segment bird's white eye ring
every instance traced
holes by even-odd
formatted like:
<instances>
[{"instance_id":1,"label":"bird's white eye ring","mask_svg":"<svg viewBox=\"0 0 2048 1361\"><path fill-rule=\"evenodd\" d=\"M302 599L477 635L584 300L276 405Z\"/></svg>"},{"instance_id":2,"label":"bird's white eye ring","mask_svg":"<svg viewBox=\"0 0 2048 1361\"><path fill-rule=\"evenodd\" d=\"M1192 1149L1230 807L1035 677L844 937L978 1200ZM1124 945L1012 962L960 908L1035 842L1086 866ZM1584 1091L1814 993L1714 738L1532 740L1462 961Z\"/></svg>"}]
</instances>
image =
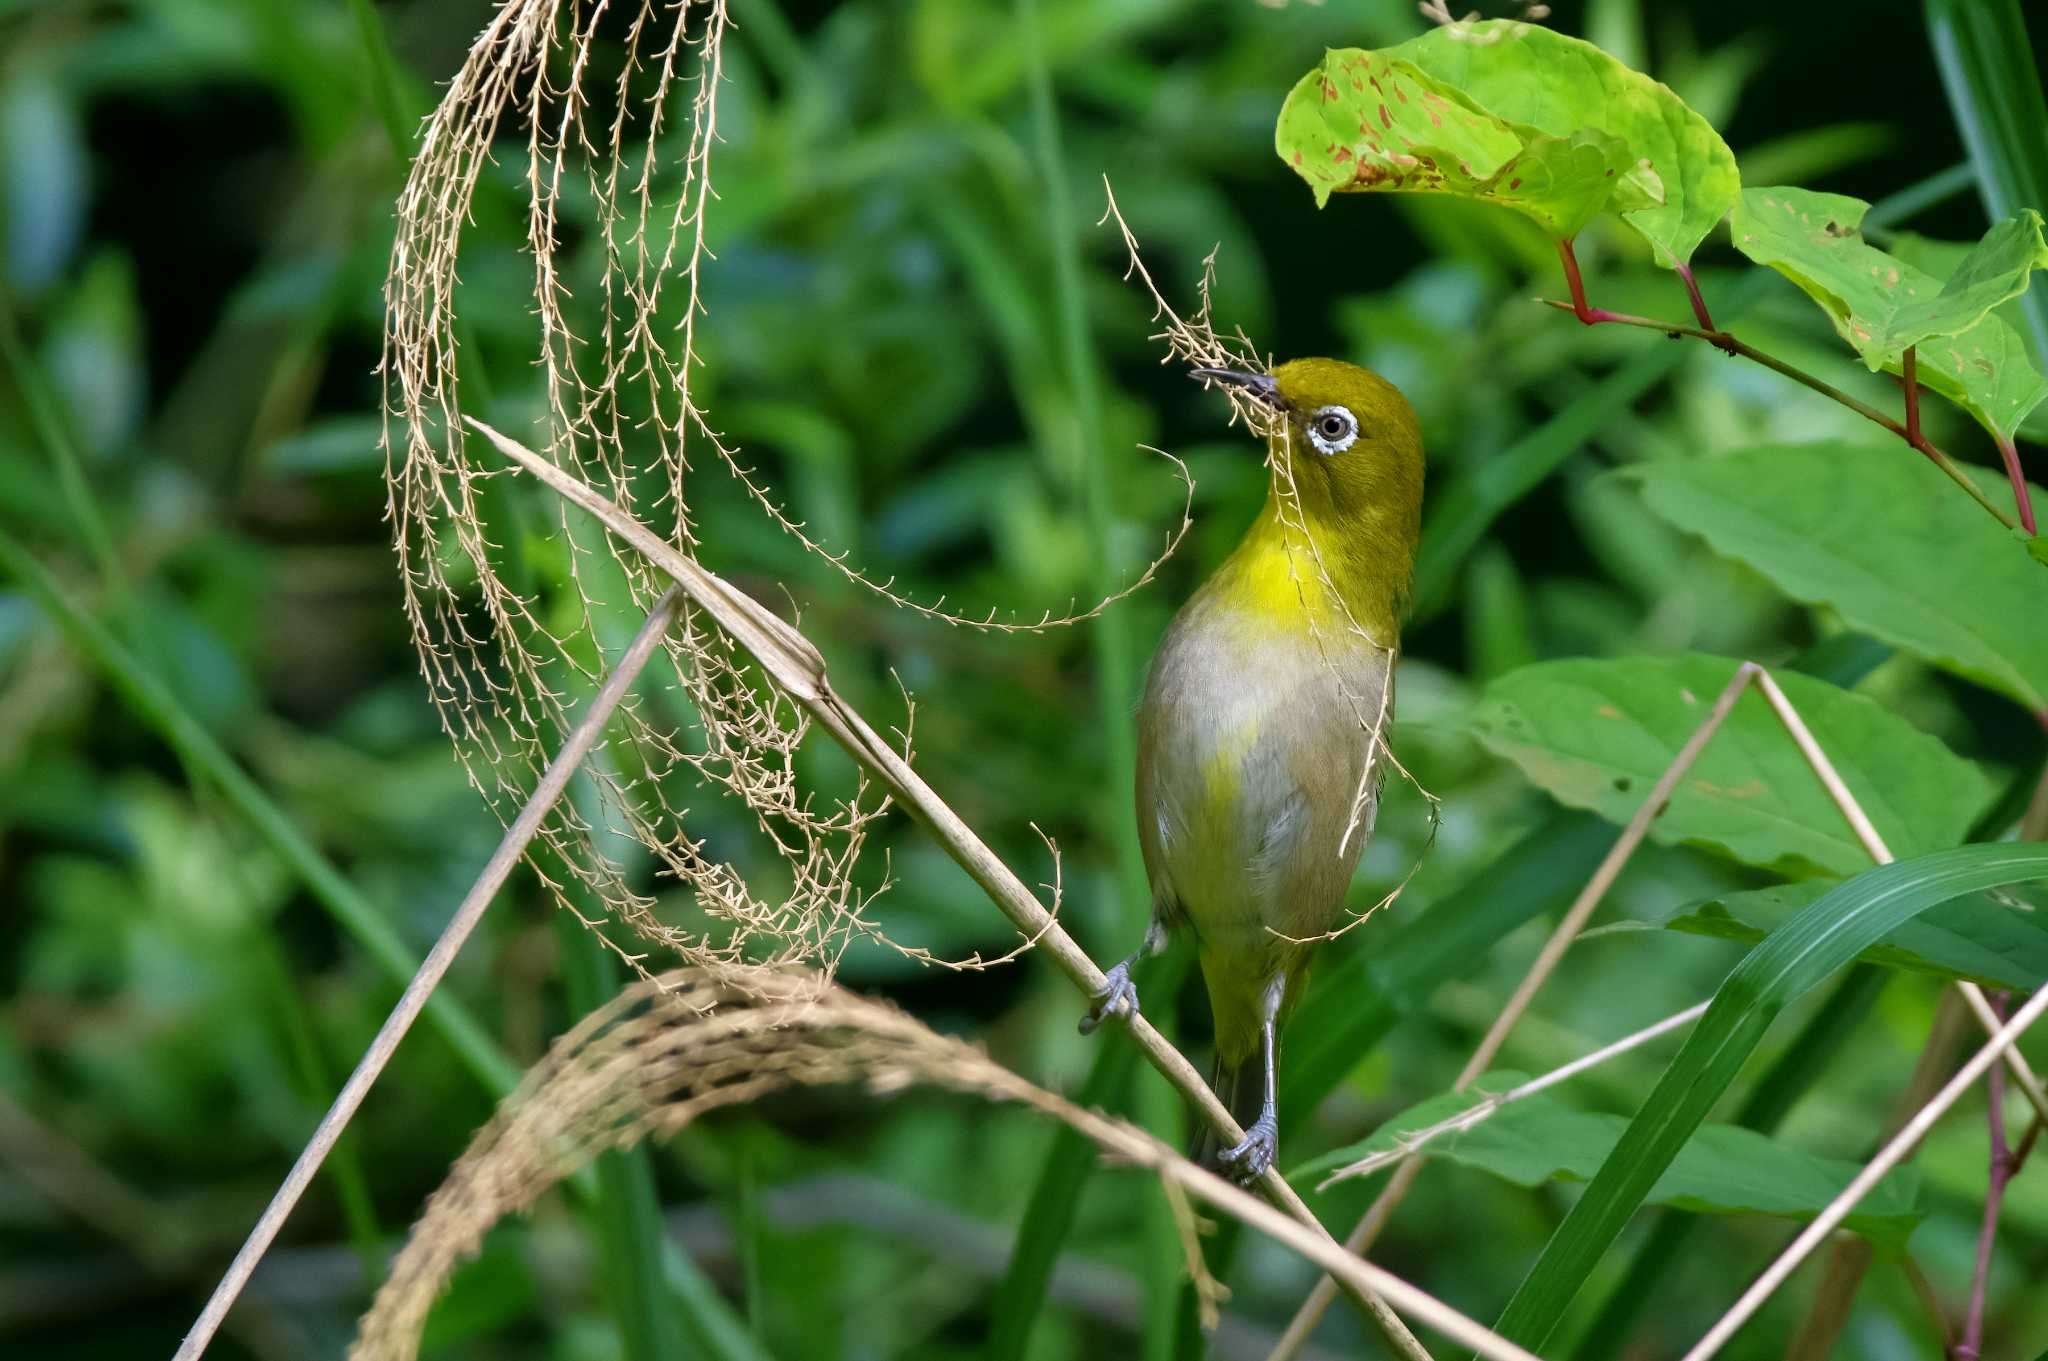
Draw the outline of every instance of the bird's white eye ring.
<instances>
[{"instance_id":1,"label":"bird's white eye ring","mask_svg":"<svg viewBox=\"0 0 2048 1361\"><path fill-rule=\"evenodd\" d=\"M1340 405L1330 405L1319 408L1310 415L1306 423L1309 439L1319 452L1327 456L1339 454L1350 448L1359 436L1358 420L1349 409Z\"/></svg>"}]
</instances>

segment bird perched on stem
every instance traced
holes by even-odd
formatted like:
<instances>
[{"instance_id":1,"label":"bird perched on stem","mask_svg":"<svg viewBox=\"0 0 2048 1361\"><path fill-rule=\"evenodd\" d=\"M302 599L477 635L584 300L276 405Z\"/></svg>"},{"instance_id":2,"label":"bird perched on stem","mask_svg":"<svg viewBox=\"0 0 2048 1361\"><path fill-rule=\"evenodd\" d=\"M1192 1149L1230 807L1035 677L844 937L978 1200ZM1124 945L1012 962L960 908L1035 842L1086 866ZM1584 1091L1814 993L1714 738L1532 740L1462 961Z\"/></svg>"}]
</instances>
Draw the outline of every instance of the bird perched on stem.
<instances>
[{"instance_id":1,"label":"bird perched on stem","mask_svg":"<svg viewBox=\"0 0 2048 1361\"><path fill-rule=\"evenodd\" d=\"M1278 1035L1304 987L1313 945L1337 925L1349 880L1371 832L1386 758L1382 735L1391 715L1399 620L1418 544L1424 466L1419 424L1399 390L1376 374L1341 361L1304 358L1262 374L1198 368L1193 377L1240 391L1262 416L1274 478L1264 509L1236 549L1175 616L1153 660L1138 717L1136 816L1153 898L1153 920L1138 951L1111 969L1081 1029L1139 1008L1129 968L1184 924L1196 937L1216 1030L1214 1089L1247 1132L1243 1141L1211 1158L1244 1183L1264 1175L1276 1155Z\"/></svg>"}]
</instances>

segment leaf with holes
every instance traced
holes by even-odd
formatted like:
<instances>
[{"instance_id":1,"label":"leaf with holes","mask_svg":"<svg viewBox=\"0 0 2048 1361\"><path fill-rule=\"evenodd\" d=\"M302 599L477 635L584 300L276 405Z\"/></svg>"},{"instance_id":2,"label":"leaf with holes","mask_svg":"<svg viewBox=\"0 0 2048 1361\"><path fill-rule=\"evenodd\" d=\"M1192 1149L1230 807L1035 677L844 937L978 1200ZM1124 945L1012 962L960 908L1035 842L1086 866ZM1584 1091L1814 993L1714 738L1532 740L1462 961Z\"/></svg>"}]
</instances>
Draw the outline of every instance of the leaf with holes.
<instances>
[{"instance_id":1,"label":"leaf with holes","mask_svg":"<svg viewBox=\"0 0 2048 1361\"><path fill-rule=\"evenodd\" d=\"M1443 26L1390 49L1335 49L1290 92L1275 132L1277 153L1310 184L1320 206L1334 192L1394 191L1447 193L1515 208L1561 238L1570 237L1603 210L1617 213L1649 242L1660 265L1680 265L1734 203L1739 183L1733 156L1713 128L1669 89L1583 41L1514 20Z\"/></svg>"},{"instance_id":2,"label":"leaf with holes","mask_svg":"<svg viewBox=\"0 0 2048 1361\"><path fill-rule=\"evenodd\" d=\"M1705 1125L1686 1141L1644 1200L1702 1214L1761 1214L1807 1220L1827 1206L1861 1169L1857 1163L1824 1158L1779 1143L1756 1131L1725 1125ZM1436 1137L1427 1146L1430 1158L1459 1163L1523 1187L1591 1180L1631 1123L1626 1116L1577 1110L1545 1092L1518 1099L1472 1127ZM1331 1152L1290 1174L1290 1179L1332 1171L1372 1155L1400 1149L1407 1138L1528 1081L1525 1074L1504 1071L1485 1074L1463 1092L1442 1093L1391 1118L1365 1140ZM1922 1217L1918 1176L1908 1169L1883 1180L1847 1220L1850 1228L1891 1245L1901 1245Z\"/></svg>"},{"instance_id":3,"label":"leaf with holes","mask_svg":"<svg viewBox=\"0 0 2048 1361\"><path fill-rule=\"evenodd\" d=\"M1591 809L1616 823L1630 818L1733 676L1737 662L1698 653L1665 658L1578 659L1538 663L1507 674L1487 687L1471 719L1476 736L1564 804ZM1650 836L1668 843L1701 845L1789 876L1854 873L1871 860L1762 696L1752 689L1745 693L1650 826ZM1776 679L1894 854L1902 857L1958 844L1994 792L1984 776L1938 741L1863 696L1793 673Z\"/></svg>"},{"instance_id":4,"label":"leaf with holes","mask_svg":"<svg viewBox=\"0 0 2048 1361\"><path fill-rule=\"evenodd\" d=\"M2044 606L2042 576L2012 537L1965 500L1931 464L1895 446L1875 449L1847 443L1757 446L1725 457L1665 462L1630 470L1651 510L1680 529L1702 536L1716 551L1747 564L1795 600L1831 607L1851 626L2009 696L2034 711L2048 709L2048 630L2023 624Z\"/></svg>"},{"instance_id":5,"label":"leaf with holes","mask_svg":"<svg viewBox=\"0 0 2048 1361\"><path fill-rule=\"evenodd\" d=\"M1792 188L1743 189L1730 226L1734 245L1751 259L1783 274L1811 297L1872 371L1902 372L1904 351L1917 346L1920 384L1958 403L1995 434L2010 437L2027 414L2048 395L2048 381L2033 367L2023 336L1992 311L2026 290L2032 271L2048 264L2040 214L2030 211L1996 225L1960 260L1946 282L1864 241L1860 227L1868 205L1859 199Z\"/></svg>"}]
</instances>

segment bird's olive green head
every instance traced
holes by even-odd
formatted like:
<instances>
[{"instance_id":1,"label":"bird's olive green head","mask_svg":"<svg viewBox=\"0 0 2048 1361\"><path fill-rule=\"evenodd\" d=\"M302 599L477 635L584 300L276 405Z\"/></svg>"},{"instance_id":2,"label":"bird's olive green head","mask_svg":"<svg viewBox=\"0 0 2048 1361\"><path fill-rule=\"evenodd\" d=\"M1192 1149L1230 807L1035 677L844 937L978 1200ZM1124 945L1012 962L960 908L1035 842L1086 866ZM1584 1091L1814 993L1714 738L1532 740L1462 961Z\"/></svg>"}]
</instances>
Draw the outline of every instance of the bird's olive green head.
<instances>
[{"instance_id":1,"label":"bird's olive green head","mask_svg":"<svg viewBox=\"0 0 2048 1361\"><path fill-rule=\"evenodd\" d=\"M1395 385L1369 370L1335 359L1305 358L1278 365L1269 376L1211 369L1195 370L1196 377L1242 389L1282 421L1269 438L1275 471L1275 510L1290 476L1303 522L1345 593L1393 601L1405 595L1419 538L1424 461L1420 429L1412 408Z\"/></svg>"}]
</instances>

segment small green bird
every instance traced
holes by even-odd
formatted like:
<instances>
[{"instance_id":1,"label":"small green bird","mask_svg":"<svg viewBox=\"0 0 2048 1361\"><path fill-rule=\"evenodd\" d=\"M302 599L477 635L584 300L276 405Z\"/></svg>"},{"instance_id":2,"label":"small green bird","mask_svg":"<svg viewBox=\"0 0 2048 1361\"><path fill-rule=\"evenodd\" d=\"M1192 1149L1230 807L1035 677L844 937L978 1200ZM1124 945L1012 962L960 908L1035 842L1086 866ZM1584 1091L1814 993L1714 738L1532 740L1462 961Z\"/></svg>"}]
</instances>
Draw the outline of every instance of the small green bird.
<instances>
[{"instance_id":1,"label":"small green bird","mask_svg":"<svg viewBox=\"0 0 2048 1361\"><path fill-rule=\"evenodd\" d=\"M1343 897L1373 825L1382 770L1380 736L1390 718L1399 621L1418 544L1424 463L1418 420L1399 390L1373 372L1331 359L1303 359L1262 374L1197 368L1195 378L1240 388L1276 415L1268 442L1275 476L1264 510L1235 550L1175 616L1152 663L1138 718L1136 812L1153 899L1153 920L1138 951L1112 969L1081 1030L1139 1008L1129 966L1164 947L1169 931L1185 922L1196 937L1216 1030L1214 1089L1247 1131L1247 1138L1213 1158L1243 1183L1264 1175L1277 1151L1277 1033L1302 993L1313 944L1339 922Z\"/></svg>"}]
</instances>

